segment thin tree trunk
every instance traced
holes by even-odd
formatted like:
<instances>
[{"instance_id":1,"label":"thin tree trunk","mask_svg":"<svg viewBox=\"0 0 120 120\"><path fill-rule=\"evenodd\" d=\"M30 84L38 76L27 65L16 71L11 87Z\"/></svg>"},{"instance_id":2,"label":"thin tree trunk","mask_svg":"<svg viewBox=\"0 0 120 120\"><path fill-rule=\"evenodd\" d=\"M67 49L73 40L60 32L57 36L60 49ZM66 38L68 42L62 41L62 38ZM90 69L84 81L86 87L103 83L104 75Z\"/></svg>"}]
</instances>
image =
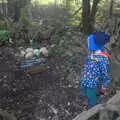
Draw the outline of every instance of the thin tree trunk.
<instances>
[{"instance_id":1,"label":"thin tree trunk","mask_svg":"<svg viewBox=\"0 0 120 120\"><path fill-rule=\"evenodd\" d=\"M82 3L82 7L83 5L82 10L82 20L83 26L83 30L85 33L89 33L90 31L89 27L90 17L90 0L83 0Z\"/></svg>"},{"instance_id":2,"label":"thin tree trunk","mask_svg":"<svg viewBox=\"0 0 120 120\"><path fill-rule=\"evenodd\" d=\"M55 6L57 6L57 0L55 0Z\"/></svg>"},{"instance_id":3,"label":"thin tree trunk","mask_svg":"<svg viewBox=\"0 0 120 120\"><path fill-rule=\"evenodd\" d=\"M5 1L1 0L2 4L1 2L2 6L2 14L4 17L4 2Z\"/></svg>"},{"instance_id":4,"label":"thin tree trunk","mask_svg":"<svg viewBox=\"0 0 120 120\"><path fill-rule=\"evenodd\" d=\"M13 18L14 14L14 2L13 2L10 0L8 0L7 8L8 10L7 15L9 18Z\"/></svg>"},{"instance_id":5,"label":"thin tree trunk","mask_svg":"<svg viewBox=\"0 0 120 120\"><path fill-rule=\"evenodd\" d=\"M32 13L31 8L32 10L31 6L32 8L31 4L28 4L27 8L29 17L31 21L33 18Z\"/></svg>"},{"instance_id":6,"label":"thin tree trunk","mask_svg":"<svg viewBox=\"0 0 120 120\"><path fill-rule=\"evenodd\" d=\"M7 5L7 3L3 0L2 1L2 13L5 18L6 15L6 13L7 9L6 11Z\"/></svg>"},{"instance_id":7,"label":"thin tree trunk","mask_svg":"<svg viewBox=\"0 0 120 120\"><path fill-rule=\"evenodd\" d=\"M14 13L15 11L14 20L16 22L20 21L19 20L20 15L20 11L21 9L19 5L19 1L16 1L15 4Z\"/></svg>"},{"instance_id":8,"label":"thin tree trunk","mask_svg":"<svg viewBox=\"0 0 120 120\"><path fill-rule=\"evenodd\" d=\"M101 0L93 0L93 2L92 9L89 8L91 8L90 4L90 0L83 0L82 3L82 16L83 30L85 33L90 33L94 30L95 18L97 10L98 4L100 1Z\"/></svg>"},{"instance_id":9,"label":"thin tree trunk","mask_svg":"<svg viewBox=\"0 0 120 120\"><path fill-rule=\"evenodd\" d=\"M2 3L0 3L0 17L2 14Z\"/></svg>"},{"instance_id":10,"label":"thin tree trunk","mask_svg":"<svg viewBox=\"0 0 120 120\"><path fill-rule=\"evenodd\" d=\"M91 11L90 19L91 18L90 23L91 25L90 24L91 30L94 30L95 18L98 8L98 3L101 1L99 0L94 0L93 3Z\"/></svg>"},{"instance_id":11,"label":"thin tree trunk","mask_svg":"<svg viewBox=\"0 0 120 120\"><path fill-rule=\"evenodd\" d=\"M20 17L21 8L24 8L26 4L29 4L31 0L8 0L8 16L14 20L16 22L18 22Z\"/></svg>"},{"instance_id":12,"label":"thin tree trunk","mask_svg":"<svg viewBox=\"0 0 120 120\"><path fill-rule=\"evenodd\" d=\"M113 11L113 6L114 2L115 1L111 0L110 3L109 16L111 19Z\"/></svg>"}]
</instances>

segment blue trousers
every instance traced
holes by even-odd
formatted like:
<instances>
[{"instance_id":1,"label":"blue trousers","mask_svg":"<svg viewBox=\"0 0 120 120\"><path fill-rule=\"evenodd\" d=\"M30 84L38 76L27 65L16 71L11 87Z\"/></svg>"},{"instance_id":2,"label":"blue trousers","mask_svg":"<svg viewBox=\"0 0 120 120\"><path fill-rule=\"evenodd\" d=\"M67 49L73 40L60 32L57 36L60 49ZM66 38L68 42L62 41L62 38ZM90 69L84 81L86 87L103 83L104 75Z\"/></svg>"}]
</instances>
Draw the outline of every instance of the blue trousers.
<instances>
[{"instance_id":1,"label":"blue trousers","mask_svg":"<svg viewBox=\"0 0 120 120\"><path fill-rule=\"evenodd\" d=\"M88 104L89 106L93 106L96 105L97 101L96 95L97 93L97 88L90 88L82 86L80 86L80 95L84 97L87 97L88 99Z\"/></svg>"}]
</instances>

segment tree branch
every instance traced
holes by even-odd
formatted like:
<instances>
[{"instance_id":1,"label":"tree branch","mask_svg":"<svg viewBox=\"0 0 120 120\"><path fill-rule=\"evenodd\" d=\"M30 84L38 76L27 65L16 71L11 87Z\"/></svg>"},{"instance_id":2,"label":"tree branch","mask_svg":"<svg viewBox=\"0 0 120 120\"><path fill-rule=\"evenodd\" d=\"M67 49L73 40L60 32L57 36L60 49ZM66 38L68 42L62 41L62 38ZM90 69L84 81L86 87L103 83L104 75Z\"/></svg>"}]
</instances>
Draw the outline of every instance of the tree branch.
<instances>
[{"instance_id":1,"label":"tree branch","mask_svg":"<svg viewBox=\"0 0 120 120\"><path fill-rule=\"evenodd\" d=\"M75 16L82 8L81 6L79 9L74 12L73 16Z\"/></svg>"}]
</instances>

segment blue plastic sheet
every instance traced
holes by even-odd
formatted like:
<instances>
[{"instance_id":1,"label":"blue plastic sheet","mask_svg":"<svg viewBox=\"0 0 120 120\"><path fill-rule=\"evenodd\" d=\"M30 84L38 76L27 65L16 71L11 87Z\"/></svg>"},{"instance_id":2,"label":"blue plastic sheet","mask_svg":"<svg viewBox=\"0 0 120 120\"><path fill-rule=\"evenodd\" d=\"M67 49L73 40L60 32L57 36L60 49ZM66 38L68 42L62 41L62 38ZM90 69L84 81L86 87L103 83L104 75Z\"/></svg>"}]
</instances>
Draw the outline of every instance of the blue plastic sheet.
<instances>
[{"instance_id":1,"label":"blue plastic sheet","mask_svg":"<svg viewBox=\"0 0 120 120\"><path fill-rule=\"evenodd\" d=\"M42 58L38 58L40 59L36 59L26 60L22 62L21 63L20 67L21 71L26 72L30 67L39 66L44 66L46 61L46 59Z\"/></svg>"}]
</instances>

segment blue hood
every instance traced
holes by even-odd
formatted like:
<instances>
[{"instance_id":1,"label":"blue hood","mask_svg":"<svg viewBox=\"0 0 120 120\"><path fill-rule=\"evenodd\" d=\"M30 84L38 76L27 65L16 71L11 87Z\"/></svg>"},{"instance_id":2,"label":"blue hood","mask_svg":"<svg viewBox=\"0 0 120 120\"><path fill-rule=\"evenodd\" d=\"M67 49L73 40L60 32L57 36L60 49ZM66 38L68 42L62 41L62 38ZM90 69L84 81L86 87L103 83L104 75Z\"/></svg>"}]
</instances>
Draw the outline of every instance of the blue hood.
<instances>
[{"instance_id":1,"label":"blue hood","mask_svg":"<svg viewBox=\"0 0 120 120\"><path fill-rule=\"evenodd\" d=\"M88 44L88 50L101 50L104 46L105 44L109 42L109 38L110 38L108 35L103 32L97 32L90 34L88 37L88 42L87 40Z\"/></svg>"}]
</instances>

